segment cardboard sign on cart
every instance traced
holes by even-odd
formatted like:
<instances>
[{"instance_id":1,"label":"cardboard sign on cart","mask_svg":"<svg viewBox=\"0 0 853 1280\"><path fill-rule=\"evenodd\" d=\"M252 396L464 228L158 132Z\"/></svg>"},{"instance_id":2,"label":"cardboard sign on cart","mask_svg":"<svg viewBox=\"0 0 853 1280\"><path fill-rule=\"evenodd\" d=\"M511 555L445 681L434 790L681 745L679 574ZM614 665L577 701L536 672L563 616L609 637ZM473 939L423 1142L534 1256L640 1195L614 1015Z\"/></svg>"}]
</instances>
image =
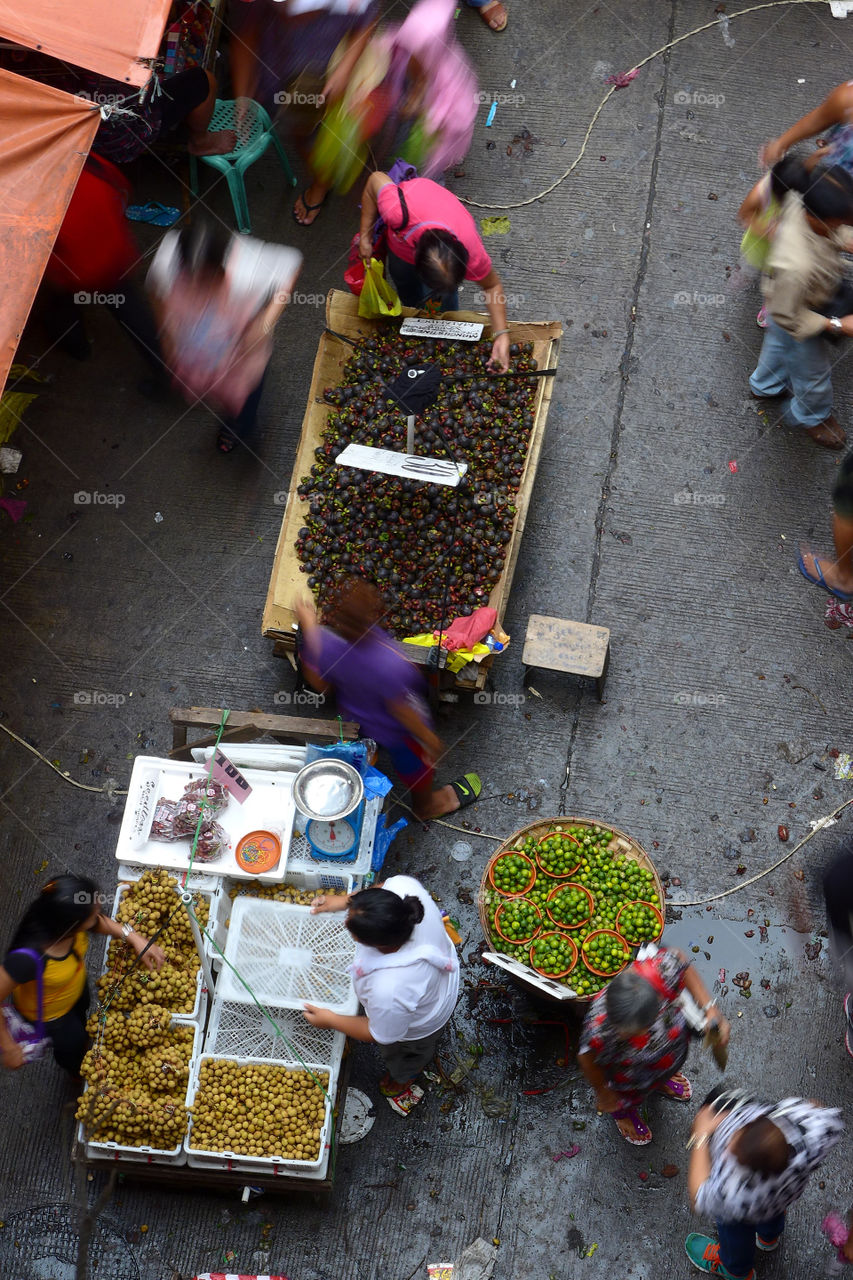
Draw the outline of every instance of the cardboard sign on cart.
<instances>
[{"instance_id":1,"label":"cardboard sign on cart","mask_svg":"<svg viewBox=\"0 0 853 1280\"><path fill-rule=\"evenodd\" d=\"M263 615L262 634L275 640L277 653L295 649L296 602L306 595L305 575L301 571L295 548L298 533L311 500L296 493L302 477L309 473L330 414L338 408L323 401L324 387L338 385L353 348L326 332L320 338L310 389ZM506 609L542 446L553 387L554 377L537 377L534 418L518 494L515 501L516 511L503 571L487 602L502 617ZM364 320L358 317L358 298L346 291L332 290L327 299L326 322L329 328L353 340L388 331L388 322ZM509 342L533 342L533 355L541 369L557 366L562 328L558 322L509 322ZM479 664L476 681L455 680L457 687L471 689L484 687L492 658L491 654ZM473 312L446 312L445 319L482 323L483 316ZM414 309L403 307L404 318L418 314Z\"/></svg>"}]
</instances>

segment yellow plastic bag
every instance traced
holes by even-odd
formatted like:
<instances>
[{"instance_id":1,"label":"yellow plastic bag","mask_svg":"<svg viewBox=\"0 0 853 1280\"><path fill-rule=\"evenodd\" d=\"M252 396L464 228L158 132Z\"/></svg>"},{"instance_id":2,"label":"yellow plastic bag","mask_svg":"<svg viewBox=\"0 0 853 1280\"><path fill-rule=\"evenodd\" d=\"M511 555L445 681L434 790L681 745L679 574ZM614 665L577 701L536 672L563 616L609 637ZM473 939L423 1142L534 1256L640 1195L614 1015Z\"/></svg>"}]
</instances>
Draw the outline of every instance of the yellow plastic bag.
<instances>
[{"instance_id":1,"label":"yellow plastic bag","mask_svg":"<svg viewBox=\"0 0 853 1280\"><path fill-rule=\"evenodd\" d=\"M401 301L390 282L385 279L382 261L372 258L365 272L364 284L359 297L358 315L362 318L371 319L385 318L399 315L401 311Z\"/></svg>"}]
</instances>

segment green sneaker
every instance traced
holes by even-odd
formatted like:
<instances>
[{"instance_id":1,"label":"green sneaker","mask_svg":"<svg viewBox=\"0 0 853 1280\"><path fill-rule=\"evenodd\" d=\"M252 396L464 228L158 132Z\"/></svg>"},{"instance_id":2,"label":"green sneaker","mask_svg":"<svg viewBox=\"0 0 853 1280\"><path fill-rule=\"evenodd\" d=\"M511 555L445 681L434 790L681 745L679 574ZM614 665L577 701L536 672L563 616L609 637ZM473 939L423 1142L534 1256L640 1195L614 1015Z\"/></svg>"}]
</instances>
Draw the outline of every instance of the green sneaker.
<instances>
[{"instance_id":1,"label":"green sneaker","mask_svg":"<svg viewBox=\"0 0 853 1280\"><path fill-rule=\"evenodd\" d=\"M718 1277L722 1280L754 1280L754 1270L750 1270L746 1276L736 1277L726 1269L720 1261L719 1252L719 1244L707 1236L697 1233L690 1233L685 1242L685 1247L688 1258L697 1269Z\"/></svg>"}]
</instances>

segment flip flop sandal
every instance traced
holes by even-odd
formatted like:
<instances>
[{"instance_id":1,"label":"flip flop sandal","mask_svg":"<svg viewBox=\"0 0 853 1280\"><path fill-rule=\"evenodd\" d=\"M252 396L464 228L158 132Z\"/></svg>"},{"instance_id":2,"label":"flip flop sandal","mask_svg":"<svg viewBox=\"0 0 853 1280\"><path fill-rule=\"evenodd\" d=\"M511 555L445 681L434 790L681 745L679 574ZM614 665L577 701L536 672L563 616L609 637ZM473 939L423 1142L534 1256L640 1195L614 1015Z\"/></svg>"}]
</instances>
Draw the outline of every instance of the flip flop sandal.
<instances>
[{"instance_id":1,"label":"flip flop sandal","mask_svg":"<svg viewBox=\"0 0 853 1280\"><path fill-rule=\"evenodd\" d=\"M659 1086L659 1091L673 1100L687 1102L692 1098L693 1091L691 1082L683 1074L679 1073Z\"/></svg>"},{"instance_id":2,"label":"flip flop sandal","mask_svg":"<svg viewBox=\"0 0 853 1280\"><path fill-rule=\"evenodd\" d=\"M170 227L182 216L177 208L166 206L156 201L151 201L144 205L137 205L129 206L125 211L125 217L131 220L161 227Z\"/></svg>"},{"instance_id":3,"label":"flip flop sandal","mask_svg":"<svg viewBox=\"0 0 853 1280\"><path fill-rule=\"evenodd\" d=\"M472 772L466 774L461 778L449 783L460 801L459 808L462 809L476 802L482 791L482 783L478 775Z\"/></svg>"},{"instance_id":4,"label":"flip flop sandal","mask_svg":"<svg viewBox=\"0 0 853 1280\"><path fill-rule=\"evenodd\" d=\"M307 214L322 209L328 197L328 192L318 204L312 205L307 202L307 189L301 193L301 199ZM303 222L297 217L295 204L291 211L293 219L298 226L307 227L313 226L317 219L313 219L310 223Z\"/></svg>"},{"instance_id":5,"label":"flip flop sandal","mask_svg":"<svg viewBox=\"0 0 853 1280\"><path fill-rule=\"evenodd\" d=\"M756 323L761 329L767 328L767 320L766 307L762 306L756 316Z\"/></svg>"},{"instance_id":6,"label":"flip flop sandal","mask_svg":"<svg viewBox=\"0 0 853 1280\"><path fill-rule=\"evenodd\" d=\"M832 587L825 581L818 558L814 556L814 561L817 577L812 576L806 569L803 556L801 552L798 558L798 568L802 575L812 584L820 587L836 598L843 602L853 602L853 592L846 592Z\"/></svg>"},{"instance_id":7,"label":"flip flop sandal","mask_svg":"<svg viewBox=\"0 0 853 1280\"><path fill-rule=\"evenodd\" d=\"M229 431L221 430L217 436L216 446L218 451L224 454L228 454L236 448L238 441Z\"/></svg>"},{"instance_id":8,"label":"flip flop sandal","mask_svg":"<svg viewBox=\"0 0 853 1280\"><path fill-rule=\"evenodd\" d=\"M390 1107L399 1115L407 1117L410 1113L422 1100L424 1096L424 1090L413 1084L404 1091L393 1096L387 1096Z\"/></svg>"},{"instance_id":9,"label":"flip flop sandal","mask_svg":"<svg viewBox=\"0 0 853 1280\"><path fill-rule=\"evenodd\" d=\"M478 7L478 12L481 18L492 31L498 33L502 31L506 28L508 21L508 15L505 14L502 24L495 26L486 15L488 11L494 9L502 0L491 0L491 3Z\"/></svg>"},{"instance_id":10,"label":"flip flop sandal","mask_svg":"<svg viewBox=\"0 0 853 1280\"><path fill-rule=\"evenodd\" d=\"M630 1136L617 1127L619 1133L629 1145L640 1147L647 1145L652 1141L651 1131L642 1119L636 1109L632 1108L621 1118L630 1120L634 1128L635 1137Z\"/></svg>"}]
</instances>

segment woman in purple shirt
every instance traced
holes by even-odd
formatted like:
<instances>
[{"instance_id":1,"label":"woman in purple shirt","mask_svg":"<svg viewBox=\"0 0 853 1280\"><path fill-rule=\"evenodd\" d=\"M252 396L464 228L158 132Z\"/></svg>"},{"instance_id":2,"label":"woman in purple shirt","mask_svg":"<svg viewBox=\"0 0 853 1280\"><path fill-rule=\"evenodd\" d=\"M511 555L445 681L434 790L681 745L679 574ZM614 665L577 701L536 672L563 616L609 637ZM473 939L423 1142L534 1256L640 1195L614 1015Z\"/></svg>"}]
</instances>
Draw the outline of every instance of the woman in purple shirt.
<instances>
[{"instance_id":1,"label":"woman in purple shirt","mask_svg":"<svg viewBox=\"0 0 853 1280\"><path fill-rule=\"evenodd\" d=\"M449 784L433 790L435 761L445 750L431 723L421 675L393 638L378 625L385 611L378 590L363 580L351 579L343 585L328 614L329 626L319 626L313 602L300 603L296 610L305 641L303 668L306 679L319 693L334 691L342 715L359 723L362 732L387 750L396 770L412 794L414 811L421 820L439 817L471 804L480 796L482 785L477 773L469 773Z\"/></svg>"}]
</instances>

